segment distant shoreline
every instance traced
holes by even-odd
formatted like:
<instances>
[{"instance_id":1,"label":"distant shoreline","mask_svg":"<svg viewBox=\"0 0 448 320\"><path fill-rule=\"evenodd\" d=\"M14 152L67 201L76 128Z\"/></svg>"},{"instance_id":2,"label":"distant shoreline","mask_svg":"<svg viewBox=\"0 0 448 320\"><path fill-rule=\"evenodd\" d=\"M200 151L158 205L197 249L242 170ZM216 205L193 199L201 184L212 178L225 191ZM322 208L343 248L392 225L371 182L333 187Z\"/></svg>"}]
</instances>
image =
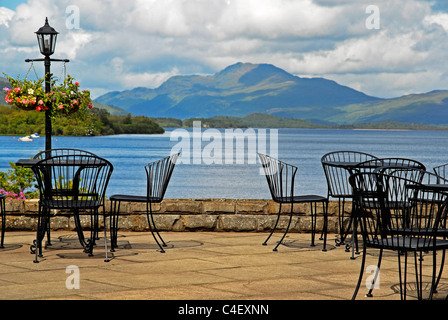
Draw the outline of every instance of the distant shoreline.
<instances>
[{"instance_id":1,"label":"distant shoreline","mask_svg":"<svg viewBox=\"0 0 448 320\"><path fill-rule=\"evenodd\" d=\"M416 123L407 123L395 121L386 121L375 123L338 124L321 124L301 119L284 118L265 114L252 114L245 117L218 116L207 118L192 118L186 119L164 118L151 118L162 127L189 128L193 127L193 121L200 121L203 128L270 128L313 129L334 129L369 130L397 131L424 130L435 131L448 130L448 125L436 125Z\"/></svg>"},{"instance_id":2,"label":"distant shoreline","mask_svg":"<svg viewBox=\"0 0 448 320\"><path fill-rule=\"evenodd\" d=\"M368 129L355 128L350 130L361 131L416 131L416 128L415 130L409 129L376 129L372 128ZM437 130L430 130L433 131L439 131Z\"/></svg>"}]
</instances>

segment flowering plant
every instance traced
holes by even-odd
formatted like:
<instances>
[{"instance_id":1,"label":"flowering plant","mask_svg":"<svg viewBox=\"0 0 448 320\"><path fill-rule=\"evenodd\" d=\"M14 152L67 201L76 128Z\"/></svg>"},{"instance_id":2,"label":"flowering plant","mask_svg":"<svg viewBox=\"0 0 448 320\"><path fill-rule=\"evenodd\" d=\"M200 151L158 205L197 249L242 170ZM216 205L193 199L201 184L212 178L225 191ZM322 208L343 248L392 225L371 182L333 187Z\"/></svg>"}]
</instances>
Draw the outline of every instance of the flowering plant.
<instances>
[{"instance_id":1,"label":"flowering plant","mask_svg":"<svg viewBox=\"0 0 448 320\"><path fill-rule=\"evenodd\" d=\"M27 199L25 193L24 195L23 190L20 190L20 192L18 194L13 192L7 191L4 189L0 189L0 195L5 195L8 200L12 199L21 200L25 200Z\"/></svg>"},{"instance_id":2,"label":"flowering plant","mask_svg":"<svg viewBox=\"0 0 448 320\"><path fill-rule=\"evenodd\" d=\"M13 105L23 110L28 110L45 111L50 109L52 118L56 116L66 116L76 112L84 113L88 108L92 109L92 103L89 90L80 90L79 83L75 81L69 74L59 86L53 79L50 84L51 90L47 94L44 89L45 78L34 81L25 79L21 80L19 78L15 79L11 77L7 76L12 88L3 88L6 95L5 100L8 104Z\"/></svg>"}]
</instances>

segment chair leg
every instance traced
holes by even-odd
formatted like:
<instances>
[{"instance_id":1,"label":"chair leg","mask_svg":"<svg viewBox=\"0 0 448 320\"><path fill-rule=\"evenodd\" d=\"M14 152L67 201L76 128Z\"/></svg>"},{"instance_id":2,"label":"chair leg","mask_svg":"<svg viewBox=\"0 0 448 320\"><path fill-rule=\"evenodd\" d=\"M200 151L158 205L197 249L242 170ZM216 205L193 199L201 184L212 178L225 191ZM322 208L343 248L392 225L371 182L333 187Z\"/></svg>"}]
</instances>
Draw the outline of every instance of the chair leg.
<instances>
[{"instance_id":1,"label":"chair leg","mask_svg":"<svg viewBox=\"0 0 448 320\"><path fill-rule=\"evenodd\" d=\"M48 225L47 222L48 209L47 208L43 208L39 206L38 220L37 227L36 238L34 241L34 249L35 258L33 262L35 263L39 263L39 261L38 257L42 257L43 256L42 251L42 242L47 230L46 229Z\"/></svg>"},{"instance_id":2,"label":"chair leg","mask_svg":"<svg viewBox=\"0 0 448 320\"><path fill-rule=\"evenodd\" d=\"M327 199L324 203L323 201L323 207L324 213L323 211L324 217L324 223L322 233L323 231L324 237L323 241L324 239L323 249L322 251L326 252L327 250L326 245L327 241L328 225L328 201Z\"/></svg>"},{"instance_id":3,"label":"chair leg","mask_svg":"<svg viewBox=\"0 0 448 320\"><path fill-rule=\"evenodd\" d=\"M151 222L152 212L152 207L150 202L149 205L147 201L147 218L149 227L152 235L154 239L159 247L161 251L161 253L165 253L165 251L162 246L159 242L155 234L154 233L152 226L152 220Z\"/></svg>"},{"instance_id":4,"label":"chair leg","mask_svg":"<svg viewBox=\"0 0 448 320\"><path fill-rule=\"evenodd\" d=\"M345 239L347 235L347 231L346 231L344 226L345 208L345 199L338 199L338 218L340 238L339 240L335 240L337 246L343 245L345 243ZM349 230L351 226L351 219L350 221L347 230ZM342 206L341 208L341 204L342 202Z\"/></svg>"},{"instance_id":5,"label":"chair leg","mask_svg":"<svg viewBox=\"0 0 448 320\"><path fill-rule=\"evenodd\" d=\"M442 275L445 261L446 254L446 250L443 250L442 253L441 264L438 276L434 283L433 293L437 293L437 287L440 281L441 275ZM435 259L433 265L434 267L435 265Z\"/></svg>"},{"instance_id":6,"label":"chair leg","mask_svg":"<svg viewBox=\"0 0 448 320\"><path fill-rule=\"evenodd\" d=\"M51 232L50 219L48 219L46 229L47 227L47 241L46 245L48 246L51 246L52 245L51 240Z\"/></svg>"},{"instance_id":7,"label":"chair leg","mask_svg":"<svg viewBox=\"0 0 448 320\"><path fill-rule=\"evenodd\" d=\"M159 233L159 232L155 223L154 218L152 212L152 207L150 202L150 215L153 227L155 232L159 238L162 243L163 246L166 247L167 247L167 245Z\"/></svg>"},{"instance_id":8,"label":"chair leg","mask_svg":"<svg viewBox=\"0 0 448 320\"><path fill-rule=\"evenodd\" d=\"M286 229L282 237L273 250L273 251L277 251L278 246L283 242L283 240L288 232L289 230L292 219L293 211L293 203L291 203L291 209L289 221Z\"/></svg>"},{"instance_id":9,"label":"chair leg","mask_svg":"<svg viewBox=\"0 0 448 320\"><path fill-rule=\"evenodd\" d=\"M0 201L0 207L2 223L1 229L1 235L0 248L4 248L4 240L6 225L6 213L5 204L5 200L3 197Z\"/></svg>"},{"instance_id":10,"label":"chair leg","mask_svg":"<svg viewBox=\"0 0 448 320\"><path fill-rule=\"evenodd\" d=\"M262 244L263 245L267 245L267 243L270 238L276 229L277 226L280 218L281 213L281 209L282 205L280 202L279 207L279 209L276 222L275 222L274 226L271 231L269 235L266 239Z\"/></svg>"},{"instance_id":11,"label":"chair leg","mask_svg":"<svg viewBox=\"0 0 448 320\"><path fill-rule=\"evenodd\" d=\"M108 257L108 253L107 236L107 221L105 212L103 209L104 231L104 237L105 255L105 262L109 262L110 261Z\"/></svg>"},{"instance_id":12,"label":"chair leg","mask_svg":"<svg viewBox=\"0 0 448 320\"><path fill-rule=\"evenodd\" d=\"M375 272L374 278L372 282L372 284L367 294L366 293L366 297L373 297L373 295L372 293L379 275L380 268L381 266L383 251L383 249L380 249L379 257L378 259L377 268Z\"/></svg>"},{"instance_id":13,"label":"chair leg","mask_svg":"<svg viewBox=\"0 0 448 320\"><path fill-rule=\"evenodd\" d=\"M313 203L310 203L311 222L311 242L310 246L315 246L315 238L317 214L317 205L315 201L314 204L314 211L313 208Z\"/></svg>"},{"instance_id":14,"label":"chair leg","mask_svg":"<svg viewBox=\"0 0 448 320\"><path fill-rule=\"evenodd\" d=\"M358 254L359 254L358 242L357 236L358 218L356 210L358 209L354 208L352 211L351 223L353 224L352 233L352 238L350 244L352 253L350 259L355 259L355 253ZM348 249L349 248L346 248L346 252Z\"/></svg>"},{"instance_id":15,"label":"chair leg","mask_svg":"<svg viewBox=\"0 0 448 320\"><path fill-rule=\"evenodd\" d=\"M85 240L84 233L83 233L79 215L79 210L75 209L74 212L74 218L75 226L80 244L81 244L85 251L87 251L87 244Z\"/></svg>"},{"instance_id":16,"label":"chair leg","mask_svg":"<svg viewBox=\"0 0 448 320\"><path fill-rule=\"evenodd\" d=\"M366 248L364 245L363 248L362 258L360 272L358 280L354 293L352 297L352 300L355 300L360 287L361 282L363 277L364 270L366 257Z\"/></svg>"},{"instance_id":17,"label":"chair leg","mask_svg":"<svg viewBox=\"0 0 448 320\"><path fill-rule=\"evenodd\" d=\"M423 261L422 252L420 252L420 257L421 258L417 259L417 253L415 250L414 254L415 274L416 278L416 282L417 294L418 300L422 300L422 296L423 290L422 291L423 286L422 277L422 267ZM433 271L433 278L435 274ZM434 280L432 280L432 284L434 283ZM431 290L433 286L431 285ZM432 295L431 291L430 295ZM419 260L419 262L416 261Z\"/></svg>"},{"instance_id":18,"label":"chair leg","mask_svg":"<svg viewBox=\"0 0 448 320\"><path fill-rule=\"evenodd\" d=\"M311 246L315 246L314 240L315 240L316 231L317 227L317 202L314 202L314 213L313 210L313 203L310 203L311 217L311 223L312 233ZM322 231L319 240L324 240L323 249L322 251L327 251L326 248L327 226L327 203L325 200L322 204L324 220Z\"/></svg>"},{"instance_id":19,"label":"chair leg","mask_svg":"<svg viewBox=\"0 0 448 320\"><path fill-rule=\"evenodd\" d=\"M115 248L118 248L117 241L118 221L119 213L120 211L121 201L116 201L112 200L111 203L110 222L110 226L111 246L111 252L115 252Z\"/></svg>"},{"instance_id":20,"label":"chair leg","mask_svg":"<svg viewBox=\"0 0 448 320\"><path fill-rule=\"evenodd\" d=\"M94 246L96 243L96 241L95 241L98 234L99 227L98 226L98 209L96 208L94 209L93 210L93 217L91 213L91 220L93 224L91 227L90 238L88 241L88 247L87 251L89 256L93 256L93 252Z\"/></svg>"},{"instance_id":21,"label":"chair leg","mask_svg":"<svg viewBox=\"0 0 448 320\"><path fill-rule=\"evenodd\" d=\"M399 270L399 274L400 296L401 300L406 300L407 282L407 258L408 254L406 250L404 253L405 257L404 268L404 277L402 277L401 258L400 259L401 253L402 252L398 252L398 260Z\"/></svg>"},{"instance_id":22,"label":"chair leg","mask_svg":"<svg viewBox=\"0 0 448 320\"><path fill-rule=\"evenodd\" d=\"M433 251L433 271L431 285L430 291L429 295L428 300L432 300L433 298L434 293L437 293L437 289L438 283L439 282L443 267L445 255L445 250L443 250L442 257L441 266L439 272L439 274L436 280L436 259L436 251Z\"/></svg>"}]
</instances>

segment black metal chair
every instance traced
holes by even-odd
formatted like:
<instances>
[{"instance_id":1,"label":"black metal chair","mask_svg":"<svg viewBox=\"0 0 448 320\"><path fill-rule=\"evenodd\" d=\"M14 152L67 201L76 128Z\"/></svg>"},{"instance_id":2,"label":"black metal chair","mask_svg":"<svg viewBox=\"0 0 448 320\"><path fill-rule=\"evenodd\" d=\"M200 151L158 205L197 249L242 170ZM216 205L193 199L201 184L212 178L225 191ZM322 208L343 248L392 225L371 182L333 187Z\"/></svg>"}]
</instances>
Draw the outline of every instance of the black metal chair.
<instances>
[{"instance_id":1,"label":"black metal chair","mask_svg":"<svg viewBox=\"0 0 448 320\"><path fill-rule=\"evenodd\" d=\"M279 204L279 209L276 221L268 237L262 244L266 246L268 241L276 229L281 215L282 208L282 204L290 204L290 215L287 227L282 237L273 250L276 251L278 247L282 242L290 228L293 214L293 208L294 204L305 203L310 203L311 211L311 225L312 229L311 246L315 246L314 242L315 238L317 214L317 203L322 203L323 209L324 221L322 234L324 242L323 247L323 251L326 251L326 246L328 219L327 214L328 202L328 198L317 195L295 195L295 179L298 168L294 166L281 161L264 154L258 153L267 181L273 201Z\"/></svg>"},{"instance_id":2,"label":"black metal chair","mask_svg":"<svg viewBox=\"0 0 448 320\"><path fill-rule=\"evenodd\" d=\"M398 261L401 299L406 300L407 269L408 253L414 253L414 258L418 299L422 299L423 286L422 281L422 271L423 255L432 252L432 266L433 270L429 298L431 299L436 288L442 269L442 265L438 277L436 277L436 251L448 249L448 241L444 237L440 237L441 233L446 232L446 217L448 210L448 196L447 189L428 184L423 184L398 176L382 174L377 172L363 172L354 174L349 178L353 189L354 196L353 200L357 210L360 228L363 239L363 253L359 278L352 299L356 298L362 279L366 258L367 248L375 248L380 250L377 269L369 294L373 289L381 263L382 255L384 250L390 250L397 253ZM401 258L403 254L405 258L404 265L404 279L402 275Z\"/></svg>"},{"instance_id":3,"label":"black metal chair","mask_svg":"<svg viewBox=\"0 0 448 320\"><path fill-rule=\"evenodd\" d=\"M120 208L121 202L131 202L146 203L146 214L149 228L154 238L162 253L166 251L162 248L167 246L160 234L154 221L153 215L152 204L162 202L176 163L180 153L176 153L162 159L148 164L145 168L147 179L147 196L142 196L118 194L110 196L111 206L111 250L114 251L118 246L117 242L118 220L120 212ZM157 238L159 238L162 244L161 245Z\"/></svg>"},{"instance_id":4,"label":"black metal chair","mask_svg":"<svg viewBox=\"0 0 448 320\"><path fill-rule=\"evenodd\" d=\"M95 156L97 155L91 152L79 149L69 148L54 148L49 150L41 151L34 156L33 155L33 159L37 160L41 160L46 158L49 157L59 156L70 155L88 155ZM51 230L50 221L48 218L47 237L47 241L46 245L50 246L51 244Z\"/></svg>"},{"instance_id":5,"label":"black metal chair","mask_svg":"<svg viewBox=\"0 0 448 320\"><path fill-rule=\"evenodd\" d=\"M354 151L335 151L326 154L321 158L321 162L327 183L328 199L333 198L338 199L338 217L339 239L335 240L337 246L343 245L347 236L350 232L353 220L351 212L346 212L345 207L346 201L351 200L353 196L352 189L349 183L349 178L352 173L354 167L365 161L379 159L375 156L367 153ZM349 244L345 250L349 252ZM349 219L347 224L347 218Z\"/></svg>"},{"instance_id":6,"label":"black metal chair","mask_svg":"<svg viewBox=\"0 0 448 320\"><path fill-rule=\"evenodd\" d=\"M4 238L6 227L6 212L5 203L6 195L0 195L0 213L2 222L1 229L1 235L0 248L4 248Z\"/></svg>"},{"instance_id":7,"label":"black metal chair","mask_svg":"<svg viewBox=\"0 0 448 320\"><path fill-rule=\"evenodd\" d=\"M85 252L92 256L95 242L95 237L98 233L98 222L99 208L103 207L106 261L108 261L107 250L106 220L104 206L105 192L113 170L112 163L100 157L89 155L63 155L45 158L31 167L36 177L40 194L39 203L39 213L36 239L30 250L35 254L35 262L39 262L38 256L42 256L42 241L48 229L52 210L67 212L72 211L79 240ZM91 235L89 240L85 239L80 220L80 214L88 214L91 218Z\"/></svg>"}]
</instances>

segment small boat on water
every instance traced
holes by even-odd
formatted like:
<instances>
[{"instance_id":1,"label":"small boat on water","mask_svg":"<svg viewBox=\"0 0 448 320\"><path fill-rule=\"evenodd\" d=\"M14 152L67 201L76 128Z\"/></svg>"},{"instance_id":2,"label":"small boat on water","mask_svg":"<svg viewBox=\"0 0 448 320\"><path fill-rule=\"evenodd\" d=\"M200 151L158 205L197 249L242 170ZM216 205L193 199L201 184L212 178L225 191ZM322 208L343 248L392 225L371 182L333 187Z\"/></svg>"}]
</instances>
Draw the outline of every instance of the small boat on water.
<instances>
[{"instance_id":1,"label":"small boat on water","mask_svg":"<svg viewBox=\"0 0 448 320\"><path fill-rule=\"evenodd\" d=\"M39 133L33 133L30 137L33 139L39 138L41 137L37 134Z\"/></svg>"},{"instance_id":2,"label":"small boat on water","mask_svg":"<svg viewBox=\"0 0 448 320\"><path fill-rule=\"evenodd\" d=\"M24 136L26 137L22 137L17 140L21 141L28 142L33 141L30 136Z\"/></svg>"}]
</instances>

